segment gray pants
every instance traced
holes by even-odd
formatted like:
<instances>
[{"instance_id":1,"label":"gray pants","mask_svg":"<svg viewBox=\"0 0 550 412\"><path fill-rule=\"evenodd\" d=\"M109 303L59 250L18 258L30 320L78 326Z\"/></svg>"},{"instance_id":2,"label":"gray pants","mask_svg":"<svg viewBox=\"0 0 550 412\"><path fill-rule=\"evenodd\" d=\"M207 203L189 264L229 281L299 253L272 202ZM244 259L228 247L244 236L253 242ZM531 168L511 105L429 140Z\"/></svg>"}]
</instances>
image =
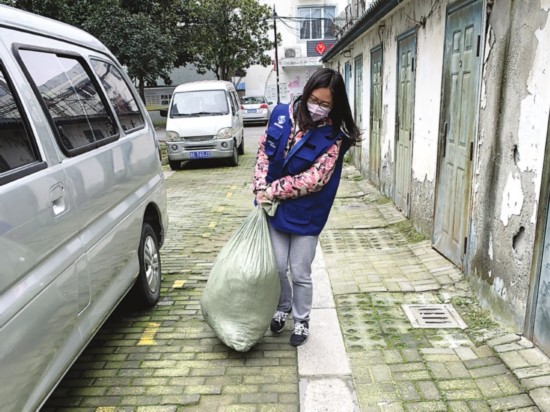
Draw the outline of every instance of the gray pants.
<instances>
[{"instance_id":1,"label":"gray pants","mask_svg":"<svg viewBox=\"0 0 550 412\"><path fill-rule=\"evenodd\" d=\"M291 308L294 321L309 321L312 304L312 296L313 288L311 276L311 268L315 255L316 248L318 240L318 236L302 236L278 231L270 226L270 234L279 274L281 287L281 293L277 310L288 312ZM290 271L292 282L292 286L289 279L288 271Z\"/></svg>"}]
</instances>

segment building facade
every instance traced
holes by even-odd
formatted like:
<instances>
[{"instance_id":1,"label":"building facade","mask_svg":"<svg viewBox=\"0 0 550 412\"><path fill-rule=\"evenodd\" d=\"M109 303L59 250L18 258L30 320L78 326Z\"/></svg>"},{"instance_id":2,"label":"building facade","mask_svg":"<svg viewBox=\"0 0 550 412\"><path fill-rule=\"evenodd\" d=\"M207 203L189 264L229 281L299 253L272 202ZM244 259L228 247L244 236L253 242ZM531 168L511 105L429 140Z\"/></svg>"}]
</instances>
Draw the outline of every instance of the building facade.
<instances>
[{"instance_id":1,"label":"building facade","mask_svg":"<svg viewBox=\"0 0 550 412\"><path fill-rule=\"evenodd\" d=\"M275 30L282 40L277 49L277 56L272 52L273 65L268 67L256 66L250 67L242 81L245 85L245 95L265 95L271 103L279 101L287 103L301 93L305 84L313 72L323 66L320 59L332 46L335 42L339 27L340 15L344 15L348 0L292 0L283 2L277 2L274 7L275 16L273 22L276 27L272 34L274 39ZM264 0L260 3L274 6L272 1Z\"/></svg>"},{"instance_id":2,"label":"building facade","mask_svg":"<svg viewBox=\"0 0 550 412\"><path fill-rule=\"evenodd\" d=\"M351 103L363 131L363 144L355 151L353 161L368 178L408 216L417 229L431 237L434 248L463 269L482 303L503 323L526 335L550 355L550 227L548 219L550 169L548 140L550 104L550 0L519 2L509 0L377 0L368 4L353 0L350 9L360 11L349 19L334 45L321 59L326 65L339 70L346 77Z\"/></svg>"}]
</instances>

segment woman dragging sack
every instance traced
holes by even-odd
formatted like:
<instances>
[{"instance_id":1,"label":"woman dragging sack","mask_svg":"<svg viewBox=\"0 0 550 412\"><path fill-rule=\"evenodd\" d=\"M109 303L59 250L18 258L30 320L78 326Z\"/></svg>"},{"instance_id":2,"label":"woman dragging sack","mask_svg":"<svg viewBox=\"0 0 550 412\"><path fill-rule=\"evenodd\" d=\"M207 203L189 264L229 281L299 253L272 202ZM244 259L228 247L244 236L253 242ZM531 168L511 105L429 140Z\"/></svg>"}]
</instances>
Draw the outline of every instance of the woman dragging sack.
<instances>
[{"instance_id":1,"label":"woman dragging sack","mask_svg":"<svg viewBox=\"0 0 550 412\"><path fill-rule=\"evenodd\" d=\"M332 69L324 68L314 73L305 86L301 98L294 105L280 104L274 108L264 135L260 138L254 174L253 187L257 203L278 201L277 211L269 220L270 235L277 263L281 285L281 292L277 310L270 324L271 332L280 333L283 329L288 315L292 313L294 328L290 340L291 345L300 346L308 340L312 295L311 267L314 258L319 235L326 223L335 198L341 175L344 155L348 149L359 141L360 132L353 119L342 76ZM293 283L289 281L288 271Z\"/></svg>"}]
</instances>

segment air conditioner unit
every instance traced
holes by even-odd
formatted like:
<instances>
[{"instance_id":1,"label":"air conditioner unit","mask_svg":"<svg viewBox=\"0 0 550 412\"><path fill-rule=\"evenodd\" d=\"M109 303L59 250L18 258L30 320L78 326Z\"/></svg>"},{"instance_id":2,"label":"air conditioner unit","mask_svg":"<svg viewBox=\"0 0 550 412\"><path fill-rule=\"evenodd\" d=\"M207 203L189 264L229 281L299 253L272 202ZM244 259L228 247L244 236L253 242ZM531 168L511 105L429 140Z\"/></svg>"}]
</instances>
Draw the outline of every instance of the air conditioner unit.
<instances>
[{"instance_id":1,"label":"air conditioner unit","mask_svg":"<svg viewBox=\"0 0 550 412\"><path fill-rule=\"evenodd\" d=\"M292 58L301 57L301 48L299 47L294 47L292 48L285 48L284 51L284 57L287 58Z\"/></svg>"}]
</instances>

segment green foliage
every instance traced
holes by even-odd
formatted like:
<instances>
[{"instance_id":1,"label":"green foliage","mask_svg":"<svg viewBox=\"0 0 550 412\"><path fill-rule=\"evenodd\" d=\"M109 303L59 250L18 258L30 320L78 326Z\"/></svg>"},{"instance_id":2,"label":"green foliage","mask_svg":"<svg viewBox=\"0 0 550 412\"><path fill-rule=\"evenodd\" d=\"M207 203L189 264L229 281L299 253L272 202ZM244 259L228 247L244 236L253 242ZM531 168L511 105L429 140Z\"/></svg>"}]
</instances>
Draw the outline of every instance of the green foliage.
<instances>
[{"instance_id":1,"label":"green foliage","mask_svg":"<svg viewBox=\"0 0 550 412\"><path fill-rule=\"evenodd\" d=\"M99 9L83 24L83 28L97 37L111 50L123 65L127 66L129 76L136 79L142 96L145 83L154 85L158 76L167 78L176 58L173 36L164 26L155 23L154 17L141 11L136 13L120 8L114 14L111 7Z\"/></svg>"},{"instance_id":2,"label":"green foliage","mask_svg":"<svg viewBox=\"0 0 550 412\"><path fill-rule=\"evenodd\" d=\"M214 72L219 79L230 80L235 73L243 72L253 64L271 65L271 57L265 53L273 49L273 43L270 38L273 21L271 8L254 0L0 0L0 3L23 9L77 26L91 33L104 43L127 68L129 75L137 81L142 98L144 85L154 85L160 76L170 85L169 73L173 67L194 63L199 73Z\"/></svg>"},{"instance_id":3,"label":"green foliage","mask_svg":"<svg viewBox=\"0 0 550 412\"><path fill-rule=\"evenodd\" d=\"M142 0L136 1L120 0L0 0L0 2L77 26L91 33L104 43L127 69L129 76L137 80L142 99L144 95L143 89L146 83L154 85L158 77L167 78L176 61L177 23L182 10L180 0Z\"/></svg>"},{"instance_id":4,"label":"green foliage","mask_svg":"<svg viewBox=\"0 0 550 412\"><path fill-rule=\"evenodd\" d=\"M229 80L236 72L244 70L254 64L259 64L265 66L271 64L271 57L265 53L273 49L273 44L269 36L273 21L271 7L259 4L256 0L189 0L186 4L186 14L187 20L183 26L193 58L193 62L197 67L199 72L203 73L209 70L215 73L218 79Z\"/></svg>"}]
</instances>

